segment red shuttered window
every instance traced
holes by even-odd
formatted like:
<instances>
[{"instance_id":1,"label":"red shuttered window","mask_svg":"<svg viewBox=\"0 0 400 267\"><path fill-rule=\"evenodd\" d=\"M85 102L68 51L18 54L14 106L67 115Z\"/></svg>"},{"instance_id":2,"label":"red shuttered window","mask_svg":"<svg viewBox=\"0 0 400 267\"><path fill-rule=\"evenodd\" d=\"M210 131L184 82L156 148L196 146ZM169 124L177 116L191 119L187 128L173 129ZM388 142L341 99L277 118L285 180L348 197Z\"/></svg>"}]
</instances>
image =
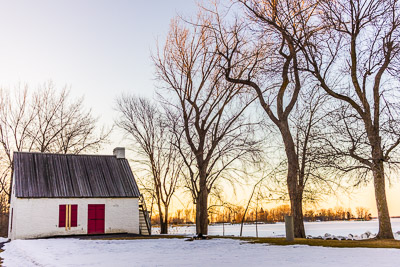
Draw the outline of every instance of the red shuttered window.
<instances>
[{"instance_id":1,"label":"red shuttered window","mask_svg":"<svg viewBox=\"0 0 400 267\"><path fill-rule=\"evenodd\" d=\"M59 205L59 222L58 226L61 227L77 227L77 215L78 205L74 204L75 205Z\"/></svg>"},{"instance_id":2,"label":"red shuttered window","mask_svg":"<svg viewBox=\"0 0 400 267\"><path fill-rule=\"evenodd\" d=\"M65 227L66 215L66 205L59 205L59 227Z\"/></svg>"},{"instance_id":3,"label":"red shuttered window","mask_svg":"<svg viewBox=\"0 0 400 267\"><path fill-rule=\"evenodd\" d=\"M77 209L78 205L71 205L71 227L77 227Z\"/></svg>"}]
</instances>

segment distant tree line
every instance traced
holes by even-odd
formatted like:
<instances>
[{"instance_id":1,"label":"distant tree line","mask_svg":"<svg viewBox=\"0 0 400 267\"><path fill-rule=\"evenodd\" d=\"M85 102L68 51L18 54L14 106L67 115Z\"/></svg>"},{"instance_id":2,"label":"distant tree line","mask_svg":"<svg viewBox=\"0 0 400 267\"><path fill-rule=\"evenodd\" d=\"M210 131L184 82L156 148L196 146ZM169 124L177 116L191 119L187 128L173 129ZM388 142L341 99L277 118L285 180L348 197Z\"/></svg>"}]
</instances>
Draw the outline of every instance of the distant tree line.
<instances>
[{"instance_id":1,"label":"distant tree line","mask_svg":"<svg viewBox=\"0 0 400 267\"><path fill-rule=\"evenodd\" d=\"M308 222L329 221L339 221L360 220L367 221L372 219L370 211L366 208L357 206L354 213L350 208L346 209L342 207L334 207L336 208L322 209L306 209L304 213L304 221ZM284 222L284 216L290 213L290 205L282 205L269 209L265 209L261 207L257 208L257 211L253 206L245 216L244 221L246 223L267 223ZM215 209L209 213L209 223L229 223L236 224L241 223L244 215L244 207L237 205L228 209ZM179 209L169 216L169 224L173 225L188 224L193 224L195 221L195 210L191 209ZM156 214L151 217L153 225L159 225L159 215Z\"/></svg>"}]
</instances>

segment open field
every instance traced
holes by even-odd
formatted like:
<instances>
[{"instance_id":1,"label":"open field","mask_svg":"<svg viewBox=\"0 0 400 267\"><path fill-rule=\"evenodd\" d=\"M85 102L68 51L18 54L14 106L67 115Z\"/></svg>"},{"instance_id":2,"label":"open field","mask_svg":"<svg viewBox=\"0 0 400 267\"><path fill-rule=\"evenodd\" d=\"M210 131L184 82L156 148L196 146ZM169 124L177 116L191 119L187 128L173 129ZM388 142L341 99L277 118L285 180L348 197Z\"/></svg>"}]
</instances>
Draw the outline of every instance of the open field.
<instances>
[{"instance_id":1,"label":"open field","mask_svg":"<svg viewBox=\"0 0 400 267\"><path fill-rule=\"evenodd\" d=\"M360 235L368 231L375 235L378 231L378 220L372 220L370 221L340 221L318 222L306 222L305 225L306 234L316 237L325 235L327 233L338 236L340 235L346 237L350 234L361 236ZM258 232L258 237L285 237L285 230L284 223L277 223L275 224L257 224ZM226 235L239 236L240 232L240 224L225 224L223 227L221 224L209 226L209 235ZM182 234L191 235L195 234L195 225L188 226L170 227L170 234ZM256 224L245 224L243 228L243 236L256 237ZM395 234L396 239L400 239L400 218L391 218L392 226L393 233L399 232L399 234ZM159 233L159 228L154 227L152 230L153 234Z\"/></svg>"}]
</instances>

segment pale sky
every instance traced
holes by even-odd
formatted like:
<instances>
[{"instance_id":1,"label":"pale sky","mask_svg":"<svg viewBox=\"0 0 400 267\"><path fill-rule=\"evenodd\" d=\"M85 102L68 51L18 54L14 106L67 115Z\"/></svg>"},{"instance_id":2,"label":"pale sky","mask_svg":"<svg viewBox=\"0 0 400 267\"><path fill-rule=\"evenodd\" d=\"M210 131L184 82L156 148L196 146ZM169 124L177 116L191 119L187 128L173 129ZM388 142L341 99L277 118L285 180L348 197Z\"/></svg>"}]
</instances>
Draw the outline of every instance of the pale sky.
<instances>
[{"instance_id":1,"label":"pale sky","mask_svg":"<svg viewBox=\"0 0 400 267\"><path fill-rule=\"evenodd\" d=\"M154 70L150 56L150 51L155 51L157 39L163 40L166 36L171 19L178 14L185 16L195 15L197 7L195 0L158 0L150 1L128 0L21 0L6 1L0 0L0 86L11 89L19 83L28 84L34 88L39 84L51 80L59 86L69 85L73 96L85 96L85 106L92 108L95 115L100 117L102 124L111 125L116 114L113 108L115 98L123 93L132 93L149 97L154 96ZM337 205L348 207L364 206L370 208L374 216L376 216L373 188L370 186L361 190L350 199L345 196L340 200L334 199L320 205L333 207ZM400 186L398 180L388 192L388 198L391 215L400 215ZM108 149L123 144L119 135L115 135Z\"/></svg>"},{"instance_id":2,"label":"pale sky","mask_svg":"<svg viewBox=\"0 0 400 267\"><path fill-rule=\"evenodd\" d=\"M91 107L107 121L111 120L113 99L124 91L147 96L153 96L153 75L154 71L150 57L150 51L154 51L157 38L163 39L167 32L170 21L176 14L189 15L196 12L196 2L192 0L145 1L111 0L26 0L0 1L0 86L11 87L20 82L28 84L33 87L50 79L60 86L67 84L71 86L72 95L85 96L87 106Z\"/></svg>"}]
</instances>

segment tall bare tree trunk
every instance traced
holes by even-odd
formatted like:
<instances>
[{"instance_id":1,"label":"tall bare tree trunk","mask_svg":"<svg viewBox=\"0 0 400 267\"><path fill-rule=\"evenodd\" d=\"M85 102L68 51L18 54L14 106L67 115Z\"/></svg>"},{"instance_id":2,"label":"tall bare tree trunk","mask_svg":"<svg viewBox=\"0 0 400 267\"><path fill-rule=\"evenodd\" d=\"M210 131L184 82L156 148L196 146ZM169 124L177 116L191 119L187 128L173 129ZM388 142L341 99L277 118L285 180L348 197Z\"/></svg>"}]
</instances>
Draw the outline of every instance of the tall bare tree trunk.
<instances>
[{"instance_id":1,"label":"tall bare tree trunk","mask_svg":"<svg viewBox=\"0 0 400 267\"><path fill-rule=\"evenodd\" d=\"M196 206L196 230L197 234L207 235L208 233L208 192L206 188L202 189L204 190L200 190Z\"/></svg>"},{"instance_id":2,"label":"tall bare tree trunk","mask_svg":"<svg viewBox=\"0 0 400 267\"><path fill-rule=\"evenodd\" d=\"M199 236L199 234L206 235L208 234L208 191L206 183L205 172L200 171L200 188L199 193L197 198L196 209L196 232Z\"/></svg>"},{"instance_id":3,"label":"tall bare tree trunk","mask_svg":"<svg viewBox=\"0 0 400 267\"><path fill-rule=\"evenodd\" d=\"M372 170L374 181L375 196L377 207L379 223L379 230L377 238L382 239L394 239L393 233L391 225L390 218L386 196L385 182L384 167L382 159L383 155L380 144L374 148L372 153L374 158Z\"/></svg>"},{"instance_id":4,"label":"tall bare tree trunk","mask_svg":"<svg viewBox=\"0 0 400 267\"><path fill-rule=\"evenodd\" d=\"M291 209L291 213L293 217L294 223L294 236L297 238L305 238L305 231L303 218L302 201L302 194L304 193L298 191L293 194L290 195Z\"/></svg>"},{"instance_id":5,"label":"tall bare tree trunk","mask_svg":"<svg viewBox=\"0 0 400 267\"><path fill-rule=\"evenodd\" d=\"M160 230L160 234L165 234L169 233L166 231L168 230L166 226L166 222L164 220L164 215L162 211L162 207L161 202L158 198L157 204L159 212L159 216Z\"/></svg>"},{"instance_id":6,"label":"tall bare tree trunk","mask_svg":"<svg viewBox=\"0 0 400 267\"><path fill-rule=\"evenodd\" d=\"M305 232L303 218L302 205L303 185L303 181L299 179L299 167L298 158L297 154L295 150L295 145L291 134L287 122L286 122L279 125L279 126L285 147L288 163L287 184L291 207L291 214L294 220L294 236L297 238L305 238Z\"/></svg>"},{"instance_id":7,"label":"tall bare tree trunk","mask_svg":"<svg viewBox=\"0 0 400 267\"><path fill-rule=\"evenodd\" d=\"M302 203L302 199L303 191L301 187L297 182L297 177L296 166L290 166L295 164L289 164L288 171L287 183L290 201L291 209L291 214L294 220L294 236L297 238L305 238L305 231L303 219Z\"/></svg>"},{"instance_id":8,"label":"tall bare tree trunk","mask_svg":"<svg viewBox=\"0 0 400 267\"><path fill-rule=\"evenodd\" d=\"M375 167L373 171L374 181L375 195L378 213L379 223L379 232L377 237L380 239L394 239L390 219L388 207L386 198L385 187L385 180L383 170L383 166L381 169ZM380 166L384 164L381 163Z\"/></svg>"},{"instance_id":9,"label":"tall bare tree trunk","mask_svg":"<svg viewBox=\"0 0 400 267\"><path fill-rule=\"evenodd\" d=\"M168 234L168 207L166 206L165 205L164 216L161 212L160 215L160 233L163 234Z\"/></svg>"}]
</instances>

